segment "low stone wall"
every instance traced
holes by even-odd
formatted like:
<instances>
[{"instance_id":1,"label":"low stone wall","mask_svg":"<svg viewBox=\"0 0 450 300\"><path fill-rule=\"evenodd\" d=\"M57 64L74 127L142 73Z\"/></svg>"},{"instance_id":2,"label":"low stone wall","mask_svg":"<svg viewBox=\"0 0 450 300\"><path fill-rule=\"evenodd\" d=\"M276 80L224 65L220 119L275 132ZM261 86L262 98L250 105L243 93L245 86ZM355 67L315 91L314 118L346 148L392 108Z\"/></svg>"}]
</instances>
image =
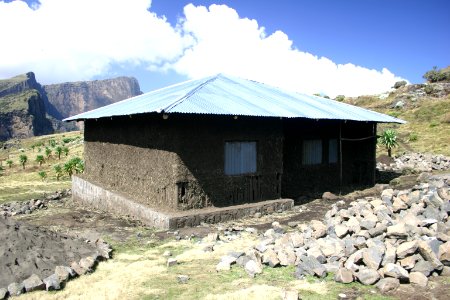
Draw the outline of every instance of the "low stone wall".
<instances>
[{"instance_id":1,"label":"low stone wall","mask_svg":"<svg viewBox=\"0 0 450 300\"><path fill-rule=\"evenodd\" d=\"M115 192L110 191L76 176L72 176L72 191L73 201L88 205L100 210L113 212L123 215L127 215L140 220L147 225L156 227L160 229L174 229L184 227L196 226L202 223L217 223L241 218L246 216L250 216L256 213L267 214L280 211L291 210L295 202L291 199L285 199L269 200L256 203L239 205L222 208L211 208L173 213L161 212L138 203Z\"/></svg>"}]
</instances>

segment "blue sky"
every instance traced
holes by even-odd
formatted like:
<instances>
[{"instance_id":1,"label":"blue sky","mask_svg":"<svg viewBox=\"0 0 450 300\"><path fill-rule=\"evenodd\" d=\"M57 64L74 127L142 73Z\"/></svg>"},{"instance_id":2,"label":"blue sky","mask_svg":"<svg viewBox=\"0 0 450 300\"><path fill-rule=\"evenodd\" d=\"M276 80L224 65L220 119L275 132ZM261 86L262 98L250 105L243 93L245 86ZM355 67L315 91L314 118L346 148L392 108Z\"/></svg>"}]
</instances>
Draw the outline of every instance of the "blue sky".
<instances>
[{"instance_id":1,"label":"blue sky","mask_svg":"<svg viewBox=\"0 0 450 300\"><path fill-rule=\"evenodd\" d=\"M50 40L51 48L42 47L40 54L28 58L26 51L15 61L5 62L4 58L22 51L0 52L0 78L31 70L35 71L38 79L44 82L95 79L124 75L137 77L144 92L184 80L220 72L228 73L307 93L320 92L331 95L342 94L353 95L386 91L396 80L405 79L413 83L423 82L422 75L434 66L445 67L450 64L450 0L346 0L250 1L207 1L155 0L151 1L142 0L131 2L118 0L110 2L99 0L42 0L41 6L29 11L22 7L14 10L19 16L36 16L36 21L27 28L53 18L60 22L59 15L80 12L93 11L91 25L89 16L78 18L91 27L63 25L61 31L49 25L42 27L40 34L57 38L71 32L79 38L63 40L67 48ZM15 16L7 2L0 6L0 26L2 13ZM119 23L121 27L105 26L95 37L90 35L100 24ZM8 22L27 22L27 18L16 17ZM18 39L20 31L11 33L12 39ZM90 48L80 49L83 43L94 45ZM154 15L145 15L145 9ZM213 6L220 3L227 6ZM115 43L110 41L123 38Z\"/></svg>"}]
</instances>

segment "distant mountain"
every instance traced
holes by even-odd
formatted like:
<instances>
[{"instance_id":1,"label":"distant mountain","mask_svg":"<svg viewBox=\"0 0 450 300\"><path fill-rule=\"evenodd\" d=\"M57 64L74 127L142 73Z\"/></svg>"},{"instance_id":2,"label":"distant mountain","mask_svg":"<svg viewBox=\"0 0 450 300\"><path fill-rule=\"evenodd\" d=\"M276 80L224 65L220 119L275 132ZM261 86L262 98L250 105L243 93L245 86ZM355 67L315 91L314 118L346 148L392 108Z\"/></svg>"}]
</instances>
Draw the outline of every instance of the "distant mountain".
<instances>
[{"instance_id":1,"label":"distant mountain","mask_svg":"<svg viewBox=\"0 0 450 300\"><path fill-rule=\"evenodd\" d=\"M38 135L48 134L59 131L67 131L79 129L78 125L71 123L65 123L60 120L64 118L138 95L142 94L137 80L132 77L120 77L111 79L90 81L71 82L41 86L36 80L33 71L4 80L0 80L0 141L12 138L23 138Z\"/></svg>"},{"instance_id":2,"label":"distant mountain","mask_svg":"<svg viewBox=\"0 0 450 300\"><path fill-rule=\"evenodd\" d=\"M47 108L47 112L55 118L61 120L68 117L122 100L142 94L137 79L130 77L118 77L113 79L61 83L61 84L44 85L43 88L48 99Z\"/></svg>"},{"instance_id":3,"label":"distant mountain","mask_svg":"<svg viewBox=\"0 0 450 300\"><path fill-rule=\"evenodd\" d=\"M38 135L48 134L54 131L51 121L46 116L46 111L43 97L40 91L42 90L40 84L36 82L34 74L31 72L26 74L20 75L7 80L0 80L0 140L6 140L13 137L22 138Z\"/></svg>"}]
</instances>

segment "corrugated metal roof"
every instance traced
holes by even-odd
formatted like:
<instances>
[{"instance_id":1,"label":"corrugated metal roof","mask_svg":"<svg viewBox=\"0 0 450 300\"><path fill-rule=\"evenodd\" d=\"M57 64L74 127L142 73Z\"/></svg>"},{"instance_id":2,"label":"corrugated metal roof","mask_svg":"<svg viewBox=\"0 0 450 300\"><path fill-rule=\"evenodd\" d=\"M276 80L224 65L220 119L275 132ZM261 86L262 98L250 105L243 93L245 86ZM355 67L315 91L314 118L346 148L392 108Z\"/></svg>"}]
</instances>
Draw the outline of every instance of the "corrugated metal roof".
<instances>
[{"instance_id":1,"label":"corrugated metal roof","mask_svg":"<svg viewBox=\"0 0 450 300\"><path fill-rule=\"evenodd\" d=\"M138 114L155 112L160 113L210 114L217 115L228 115L274 117L321 119L332 119L379 122L386 123L405 123L405 121L386 115L329 99L287 91L261 83L226 75L220 74L215 76L185 82L147 93L80 114L64 119L64 121L69 121Z\"/></svg>"}]
</instances>

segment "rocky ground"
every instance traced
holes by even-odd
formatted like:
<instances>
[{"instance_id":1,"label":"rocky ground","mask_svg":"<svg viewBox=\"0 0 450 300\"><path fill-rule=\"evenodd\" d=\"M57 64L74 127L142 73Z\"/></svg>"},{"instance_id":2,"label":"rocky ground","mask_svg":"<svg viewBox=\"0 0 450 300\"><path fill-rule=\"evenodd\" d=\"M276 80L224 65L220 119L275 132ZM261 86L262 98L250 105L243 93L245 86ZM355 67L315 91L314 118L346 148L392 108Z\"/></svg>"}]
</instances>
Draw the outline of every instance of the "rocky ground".
<instances>
[{"instance_id":1,"label":"rocky ground","mask_svg":"<svg viewBox=\"0 0 450 300\"><path fill-rule=\"evenodd\" d=\"M108 244L99 239L92 241L57 233L54 231L18 221L10 216L25 214L30 214L34 211L47 208L48 202L58 200L68 191L55 193L42 200L32 200L23 204L13 203L5 204L0 207L0 251L0 299L10 296L15 296L25 292L43 289L50 290L59 290L68 279L92 271L96 263L100 260L109 258L111 250Z\"/></svg>"},{"instance_id":2,"label":"rocky ground","mask_svg":"<svg viewBox=\"0 0 450 300\"><path fill-rule=\"evenodd\" d=\"M377 169L383 171L392 171L408 173L416 173L438 171L445 171L450 169L450 158L440 154L439 155L427 153L414 153L406 153L394 158L391 162L386 161L382 161L377 163Z\"/></svg>"},{"instance_id":3,"label":"rocky ground","mask_svg":"<svg viewBox=\"0 0 450 300\"><path fill-rule=\"evenodd\" d=\"M259 236L259 240L252 248L238 249L229 253L216 266L220 273L230 268L241 268L256 277L267 268L282 268L286 265L293 264L298 278L311 274L321 280L324 274L334 273L338 282L376 283L385 294L399 298L421 299L426 298L443 299L450 291L448 279L448 258L443 253L448 247L448 204L449 176L434 177L429 174L420 174L420 185L410 175L400 189L389 189L389 185L378 185L370 189L359 191L343 196L336 196L326 193L322 199L317 199L295 207L293 211L252 217L223 224L204 225L193 228L186 228L169 232L156 232L143 226L138 222L109 214L84 208L71 202L68 190L27 202L3 205L0 209L0 215L9 220L17 220L35 225L45 232L50 228L53 236L63 236L70 240L78 238L93 241L103 236L119 243L132 239L145 241L159 239L163 242L203 238L198 246L204 251L215 251L216 247L240 239L245 239L246 233ZM48 274L19 279L14 287L26 289L24 282L37 282L40 289L45 287L46 282L42 285L43 279L65 270L74 270L77 266L67 269L71 263L70 259L58 269L48 270ZM365 294L350 286L345 292L347 299L354 299ZM192 282L196 278L181 277L177 280ZM412 285L405 282L417 282ZM27 252L21 251L22 257ZM397 225L407 222L405 226ZM243 240L241 244L249 244ZM48 239L40 236L42 240Z\"/></svg>"},{"instance_id":4,"label":"rocky ground","mask_svg":"<svg viewBox=\"0 0 450 300\"><path fill-rule=\"evenodd\" d=\"M351 202L349 207L345 209L345 201L340 201L332 205L322 220L314 220L296 225L294 230L287 232L285 228L276 222L260 236L260 242L252 248L245 251L236 250L223 257L216 267L217 271L224 272L229 271L233 263L242 266L251 278L263 272L265 268L296 266L295 277L300 278L310 275L322 278L333 272L335 282L348 283L357 281L365 285L375 285L383 294L400 290L400 286L407 283L425 289L428 285L429 277L450 276L450 174L421 176L426 182L417 184L413 188L405 190L384 189L380 195L361 198ZM439 294L432 297L440 298Z\"/></svg>"}]
</instances>

